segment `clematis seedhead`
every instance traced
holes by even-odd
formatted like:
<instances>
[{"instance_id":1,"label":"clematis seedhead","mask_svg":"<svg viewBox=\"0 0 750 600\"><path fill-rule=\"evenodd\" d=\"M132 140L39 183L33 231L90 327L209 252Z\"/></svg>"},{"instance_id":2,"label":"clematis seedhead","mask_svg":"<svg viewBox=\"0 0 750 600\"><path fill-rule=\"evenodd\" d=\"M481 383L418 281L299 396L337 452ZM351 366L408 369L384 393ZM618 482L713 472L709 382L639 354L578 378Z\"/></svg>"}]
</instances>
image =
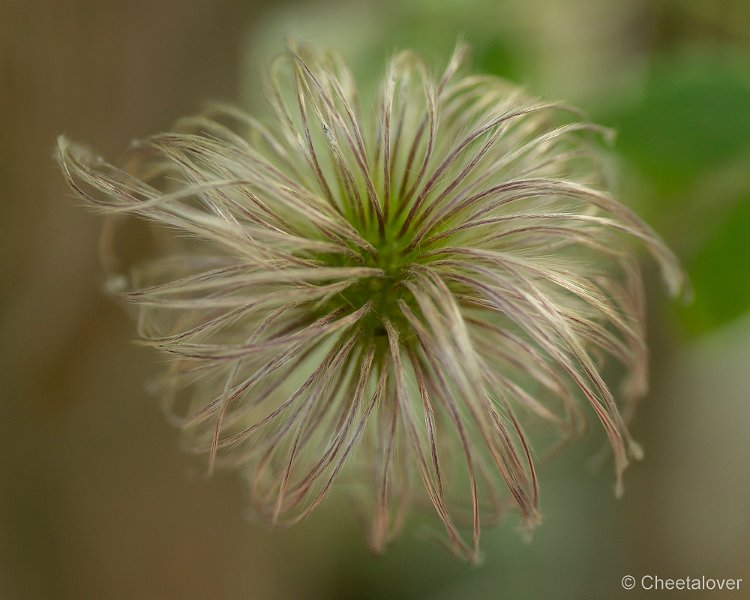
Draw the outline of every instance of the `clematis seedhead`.
<instances>
[{"instance_id":1,"label":"clematis seedhead","mask_svg":"<svg viewBox=\"0 0 750 600\"><path fill-rule=\"evenodd\" d=\"M644 298L637 251L642 247L656 260L671 293L678 293L684 278L675 257L644 222L608 194L602 172L601 139L609 134L569 106L535 99L510 83L491 75L461 75L466 49L458 47L443 73L435 76L418 54L407 50L390 59L376 97L359 99L353 77L342 59L333 52L293 44L270 67L266 90L273 116L261 121L233 107L217 106L177 123L174 129L135 143L118 168L62 137L58 144L59 161L68 184L79 198L107 215L130 214L152 223L161 255L117 275L123 298L137 308L139 339L170 358L159 391L171 419L183 429L191 449L206 454L211 465L234 467L247 477L253 511L273 524L292 524L308 516L335 487L351 494L369 517L369 544L379 551L393 538L410 507L432 507L443 525L454 553L477 560L480 529L515 509L527 528L538 523L539 495L535 463L542 454L581 431L588 414L600 422L611 444L618 490L629 458L640 456L626 425L647 386L647 351L644 335ZM613 362L625 379L614 393L601 372Z\"/></svg>"}]
</instances>

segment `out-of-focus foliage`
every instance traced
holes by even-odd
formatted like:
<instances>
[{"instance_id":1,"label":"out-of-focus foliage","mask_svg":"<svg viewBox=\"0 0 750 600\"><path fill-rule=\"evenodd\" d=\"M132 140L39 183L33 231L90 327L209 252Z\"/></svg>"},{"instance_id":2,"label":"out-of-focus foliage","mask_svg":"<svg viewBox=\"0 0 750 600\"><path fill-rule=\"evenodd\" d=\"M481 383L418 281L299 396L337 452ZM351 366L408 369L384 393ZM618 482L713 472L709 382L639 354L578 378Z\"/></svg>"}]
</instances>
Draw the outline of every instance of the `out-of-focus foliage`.
<instances>
[{"instance_id":1,"label":"out-of-focus foliage","mask_svg":"<svg viewBox=\"0 0 750 600\"><path fill-rule=\"evenodd\" d=\"M697 67L666 65L656 69L649 77L642 97L613 119L612 124L618 132L618 149L630 160L655 184L657 201L678 209L680 200L702 177L746 151L750 150L750 83L737 72L718 64Z\"/></svg>"},{"instance_id":2,"label":"out-of-focus foliage","mask_svg":"<svg viewBox=\"0 0 750 600\"><path fill-rule=\"evenodd\" d=\"M750 77L735 62L701 61L699 55L697 60L671 59L659 64L648 77L639 97L615 109L607 121L618 133L617 149L649 190L643 201L647 212L658 228L669 233L673 242L683 250L683 258L695 291L694 304L679 310L680 319L687 332L704 333L738 317L750 308L750 132Z\"/></svg>"},{"instance_id":3,"label":"out-of-focus foliage","mask_svg":"<svg viewBox=\"0 0 750 600\"><path fill-rule=\"evenodd\" d=\"M750 308L750 189L731 210L729 209L696 254L687 260L687 267L697 294L693 305L683 310L683 318L686 324L692 331L703 332L722 325L740 316Z\"/></svg>"}]
</instances>

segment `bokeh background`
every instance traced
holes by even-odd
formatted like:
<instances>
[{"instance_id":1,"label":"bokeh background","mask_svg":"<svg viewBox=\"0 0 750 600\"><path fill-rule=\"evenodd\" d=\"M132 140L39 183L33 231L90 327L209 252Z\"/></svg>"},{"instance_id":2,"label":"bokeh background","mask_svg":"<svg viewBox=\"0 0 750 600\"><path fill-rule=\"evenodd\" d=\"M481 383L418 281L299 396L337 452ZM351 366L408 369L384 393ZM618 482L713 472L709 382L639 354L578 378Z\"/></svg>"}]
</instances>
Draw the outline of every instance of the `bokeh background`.
<instances>
[{"instance_id":1,"label":"bokeh background","mask_svg":"<svg viewBox=\"0 0 750 600\"><path fill-rule=\"evenodd\" d=\"M622 592L619 583L624 574L745 578L741 592L690 592L690 598L750 598L750 61L750 3L745 0L381 0L377 2L280 2L243 0L0 0L0 599L342 599L638 598L643 592ZM613 498L611 466L589 468L603 437L595 430L541 470L544 522L529 544L520 539L513 522L483 534L484 564L475 568L456 561L417 528L409 528L384 557L370 556L353 513L335 499L293 530L269 532L245 518L244 487L231 473L204 479L204 463L181 452L179 434L168 426L143 383L159 369L160 358L129 343L134 331L128 316L102 293L103 273L96 250L101 222L73 202L51 157L56 134L66 133L114 159L130 140L163 129L213 98L259 108L258 68L281 48L286 33L343 50L364 80L373 81L394 49L414 46L439 68L460 36L473 45L474 68L513 78L536 94L573 102L618 131L619 197L646 218L679 254L692 278L696 299L689 307L673 304L647 265L653 385L632 429L646 449L646 460L628 470L624 499Z\"/></svg>"}]
</instances>

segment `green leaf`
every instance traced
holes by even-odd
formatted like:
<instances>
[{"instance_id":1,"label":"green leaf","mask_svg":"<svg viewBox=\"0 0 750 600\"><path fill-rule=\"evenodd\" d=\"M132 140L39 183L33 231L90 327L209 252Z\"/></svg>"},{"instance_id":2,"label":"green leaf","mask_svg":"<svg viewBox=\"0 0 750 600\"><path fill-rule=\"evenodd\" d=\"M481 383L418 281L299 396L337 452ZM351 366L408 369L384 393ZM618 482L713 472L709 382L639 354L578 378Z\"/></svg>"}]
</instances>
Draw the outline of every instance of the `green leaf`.
<instances>
[{"instance_id":1,"label":"green leaf","mask_svg":"<svg viewBox=\"0 0 750 600\"><path fill-rule=\"evenodd\" d=\"M617 146L620 152L648 178L659 192L674 197L691 186L697 178L735 156L750 145L750 85L744 77L727 68L705 66L701 68L672 67L660 69L647 85L644 96L611 119L611 123L619 131Z\"/></svg>"},{"instance_id":2,"label":"green leaf","mask_svg":"<svg viewBox=\"0 0 750 600\"><path fill-rule=\"evenodd\" d=\"M693 259L688 262L687 268L695 290L695 299L693 304L682 311L687 328L696 333L701 333L726 323L741 315L750 308L750 194L726 215L719 227Z\"/></svg>"}]
</instances>

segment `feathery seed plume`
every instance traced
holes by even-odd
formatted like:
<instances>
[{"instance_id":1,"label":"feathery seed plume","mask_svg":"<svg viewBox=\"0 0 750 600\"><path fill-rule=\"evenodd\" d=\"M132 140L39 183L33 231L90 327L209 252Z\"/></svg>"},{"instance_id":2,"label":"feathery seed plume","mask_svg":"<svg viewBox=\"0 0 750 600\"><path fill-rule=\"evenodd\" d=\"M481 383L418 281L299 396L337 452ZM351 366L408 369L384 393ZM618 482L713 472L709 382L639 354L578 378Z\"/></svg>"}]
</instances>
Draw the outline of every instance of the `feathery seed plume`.
<instances>
[{"instance_id":1,"label":"feathery seed plume","mask_svg":"<svg viewBox=\"0 0 750 600\"><path fill-rule=\"evenodd\" d=\"M454 553L477 559L480 526L497 520L514 507L529 527L538 522L538 492L534 450L525 432L543 423L566 439L582 429L585 413L593 411L612 445L618 489L629 458L639 454L626 425L647 384L647 353L644 338L644 297L635 248L642 245L655 257L673 294L683 285L678 261L648 226L604 191L597 141L606 132L566 105L538 101L496 76L458 75L466 50L459 46L442 75L434 78L420 56L405 50L390 60L378 97L360 103L352 75L338 55L293 44L271 67L267 90L275 120L262 122L235 108L215 107L134 145L121 169L61 137L58 148L63 173L76 195L106 214L134 214L153 223L171 242L165 256L130 272L124 298L138 307L139 339L171 356L163 392L171 418L184 430L192 448L209 456L210 464L234 466L247 475L253 507L272 524L292 524L312 513L338 481L368 509L371 547L380 551L398 530L408 507L428 501L441 520ZM600 374L606 360L619 362L627 377L617 398Z\"/></svg>"}]
</instances>

